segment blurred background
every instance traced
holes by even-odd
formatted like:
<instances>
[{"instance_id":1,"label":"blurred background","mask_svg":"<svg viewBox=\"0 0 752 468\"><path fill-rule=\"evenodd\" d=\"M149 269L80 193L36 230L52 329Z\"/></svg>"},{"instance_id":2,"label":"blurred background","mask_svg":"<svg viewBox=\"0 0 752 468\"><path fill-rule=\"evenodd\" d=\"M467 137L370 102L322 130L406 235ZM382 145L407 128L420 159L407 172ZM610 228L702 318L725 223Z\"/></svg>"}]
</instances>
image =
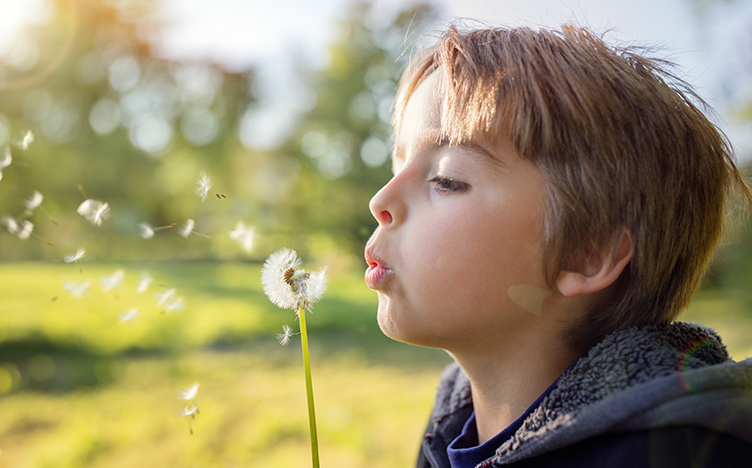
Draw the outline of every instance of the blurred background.
<instances>
[{"instance_id":1,"label":"blurred background","mask_svg":"<svg viewBox=\"0 0 752 468\"><path fill-rule=\"evenodd\" d=\"M299 342L281 348L274 339L285 324L294 325L294 315L270 305L259 288L261 262L281 245L296 249L310 268L329 267L330 287L309 321L322 465L390 467L412 465L440 372L449 359L440 351L407 347L382 337L375 320L376 297L363 283L362 247L376 225L367 208L370 197L390 178L391 130L388 123L397 80L415 47L429 47L435 32L458 20L470 25L558 26L567 21L605 32L610 43L646 45L678 64L678 71L716 111L711 116L733 142L741 166L752 162L752 2L733 0L402 1L282 0L275 2L232 0L0 0L0 419L0 467L262 466L306 466L310 461L304 384ZM700 294L683 318L711 325L722 334L736 360L752 353L752 231L744 222L733 222ZM202 173L212 180L204 201L196 191ZM180 391L200 382L197 397L181 401ZM194 418L180 414L194 403L201 409ZM91 211L79 207L88 198Z\"/></svg>"}]
</instances>

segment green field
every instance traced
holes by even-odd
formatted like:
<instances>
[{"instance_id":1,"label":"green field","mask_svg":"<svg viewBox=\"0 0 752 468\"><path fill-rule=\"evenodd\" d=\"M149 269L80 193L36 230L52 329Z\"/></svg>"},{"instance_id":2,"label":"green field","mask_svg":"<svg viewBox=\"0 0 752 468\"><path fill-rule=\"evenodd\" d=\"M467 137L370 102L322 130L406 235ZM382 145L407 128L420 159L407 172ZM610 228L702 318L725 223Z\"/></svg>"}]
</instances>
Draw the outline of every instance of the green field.
<instances>
[{"instance_id":1,"label":"green field","mask_svg":"<svg viewBox=\"0 0 752 468\"><path fill-rule=\"evenodd\" d=\"M167 263L54 265L29 263L0 264L0 467L215 467L274 467L309 466L310 456L303 372L298 339L286 348L278 345L274 338L284 324L294 325L294 314L271 305L260 290L258 263ZM432 399L437 378L448 359L441 351L412 348L382 337L375 320L376 296L364 286L360 273L332 274L328 291L308 320L322 465L328 467L392 467L412 465ZM734 300L712 292L703 292L683 318L711 325L724 336L736 360L752 353L751 323ZM194 421L179 415L184 405L176 396L195 382L201 383L196 401L201 411ZM185 310L163 313L155 296L172 288L184 298ZM126 273L121 286L105 292L99 282L120 268ZM90 281L90 291L75 300L64 283ZM145 293L138 293L135 286L144 271L154 279ZM137 307L140 316L120 324L121 313Z\"/></svg>"}]
</instances>

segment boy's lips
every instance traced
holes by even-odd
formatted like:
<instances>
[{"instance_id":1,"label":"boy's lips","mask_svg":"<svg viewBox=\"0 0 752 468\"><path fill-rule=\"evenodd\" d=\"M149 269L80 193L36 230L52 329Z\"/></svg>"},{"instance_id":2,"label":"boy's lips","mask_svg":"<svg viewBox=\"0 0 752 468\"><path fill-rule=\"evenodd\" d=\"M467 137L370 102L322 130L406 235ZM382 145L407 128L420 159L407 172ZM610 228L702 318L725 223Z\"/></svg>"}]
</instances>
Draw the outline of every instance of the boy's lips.
<instances>
[{"instance_id":1,"label":"boy's lips","mask_svg":"<svg viewBox=\"0 0 752 468\"><path fill-rule=\"evenodd\" d=\"M374 252L372 246L367 246L365 253L365 259L368 264L368 268L365 273L365 281L368 287L375 290L378 290L388 276L393 273L391 269L387 267L384 261Z\"/></svg>"}]
</instances>

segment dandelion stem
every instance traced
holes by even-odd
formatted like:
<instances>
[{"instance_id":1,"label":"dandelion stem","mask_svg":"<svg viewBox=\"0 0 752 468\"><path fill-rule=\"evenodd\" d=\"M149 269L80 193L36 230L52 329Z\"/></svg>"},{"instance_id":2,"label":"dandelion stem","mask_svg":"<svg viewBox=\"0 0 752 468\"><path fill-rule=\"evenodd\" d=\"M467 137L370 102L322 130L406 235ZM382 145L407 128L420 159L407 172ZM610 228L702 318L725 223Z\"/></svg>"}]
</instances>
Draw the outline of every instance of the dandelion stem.
<instances>
[{"instance_id":1,"label":"dandelion stem","mask_svg":"<svg viewBox=\"0 0 752 468\"><path fill-rule=\"evenodd\" d=\"M305 372L307 398L308 406L311 443L313 467L319 468L319 459L317 435L316 423L311 375L308 342L307 332L305 320L305 310L302 306L298 311L298 315L300 324L302 348Z\"/></svg>"}]
</instances>

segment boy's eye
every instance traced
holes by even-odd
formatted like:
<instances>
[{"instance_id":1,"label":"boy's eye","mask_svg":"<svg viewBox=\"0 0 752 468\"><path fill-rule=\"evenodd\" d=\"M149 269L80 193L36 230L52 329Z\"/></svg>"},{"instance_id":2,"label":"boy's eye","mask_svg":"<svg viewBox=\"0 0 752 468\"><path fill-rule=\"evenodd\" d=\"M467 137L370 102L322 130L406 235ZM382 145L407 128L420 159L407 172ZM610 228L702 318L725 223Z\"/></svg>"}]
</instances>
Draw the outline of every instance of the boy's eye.
<instances>
[{"instance_id":1,"label":"boy's eye","mask_svg":"<svg viewBox=\"0 0 752 468\"><path fill-rule=\"evenodd\" d=\"M461 192L467 190L470 186L464 182L460 182L453 179L439 176L437 176L427 181L433 183L438 193L445 195L457 192Z\"/></svg>"}]
</instances>

